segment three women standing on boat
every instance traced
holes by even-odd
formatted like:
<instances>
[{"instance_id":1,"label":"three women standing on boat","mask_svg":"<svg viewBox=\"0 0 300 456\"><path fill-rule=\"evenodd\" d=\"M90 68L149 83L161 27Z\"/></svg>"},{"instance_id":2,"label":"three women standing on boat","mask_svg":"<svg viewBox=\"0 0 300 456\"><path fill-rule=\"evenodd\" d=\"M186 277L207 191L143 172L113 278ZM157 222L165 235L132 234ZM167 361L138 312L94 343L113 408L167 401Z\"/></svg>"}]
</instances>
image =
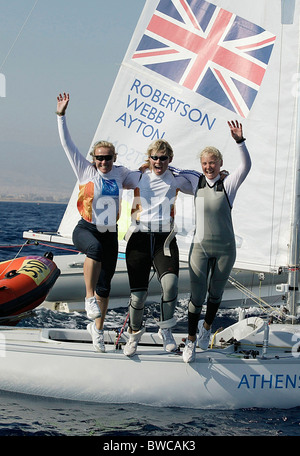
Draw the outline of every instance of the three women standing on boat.
<instances>
[{"instance_id":1,"label":"three women standing on boat","mask_svg":"<svg viewBox=\"0 0 300 456\"><path fill-rule=\"evenodd\" d=\"M65 93L57 97L57 112L58 126L61 142L79 182L79 195L77 205L81 218L73 232L73 243L78 250L86 254L84 273L86 291L85 306L88 318L96 320L88 325L95 349L104 352L103 325L108 306L111 281L116 267L118 251L117 225L123 188L136 190L132 212L132 222L127 235L126 259L131 291L129 309L130 320L128 341L123 352L128 356L133 356L144 330L142 323L145 303L147 297L150 271L154 267L162 287L161 308L159 330L166 351L174 351L177 347L171 329L176 323L174 312L177 301L179 264L179 256L174 229L174 210L178 190L195 195L196 228L190 251L189 263L191 286L191 295L188 307L188 336L183 353L183 361L192 362L195 356L198 329L198 346L205 350L208 346L212 322L220 305L225 286L234 263L236 254L235 240L231 215L232 205L238 189L246 177L251 167L251 161L242 132L242 125L237 122L228 122L233 139L238 143L241 156L241 165L229 176L221 177L220 172L223 161L221 153L215 147L207 147L199 154L203 175L193 171L181 171L177 174L168 168L173 158L173 150L166 140L155 140L147 150L147 165L143 173L115 165L116 155L113 144L105 141L97 141L92 150L93 163L82 156L73 142L68 131L65 114L69 101L69 95ZM199 317L208 292L206 317L199 322Z\"/></svg>"}]
</instances>

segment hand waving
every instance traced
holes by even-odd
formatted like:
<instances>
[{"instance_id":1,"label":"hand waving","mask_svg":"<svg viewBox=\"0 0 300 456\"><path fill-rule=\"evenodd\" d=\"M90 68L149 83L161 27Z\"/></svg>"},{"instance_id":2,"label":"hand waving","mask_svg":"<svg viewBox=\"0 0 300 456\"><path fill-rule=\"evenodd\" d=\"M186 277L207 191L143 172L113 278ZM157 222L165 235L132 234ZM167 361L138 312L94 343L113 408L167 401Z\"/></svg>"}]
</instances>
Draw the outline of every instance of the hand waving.
<instances>
[{"instance_id":1,"label":"hand waving","mask_svg":"<svg viewBox=\"0 0 300 456\"><path fill-rule=\"evenodd\" d=\"M60 116L65 115L65 112L67 108L69 101L69 94L63 93L63 95L61 94L60 93L57 97L57 114L62 115Z\"/></svg>"},{"instance_id":2,"label":"hand waving","mask_svg":"<svg viewBox=\"0 0 300 456\"><path fill-rule=\"evenodd\" d=\"M235 139L235 141L240 141L244 139L243 137L242 124L237 121L228 121L228 124L230 128L233 139Z\"/></svg>"}]
</instances>

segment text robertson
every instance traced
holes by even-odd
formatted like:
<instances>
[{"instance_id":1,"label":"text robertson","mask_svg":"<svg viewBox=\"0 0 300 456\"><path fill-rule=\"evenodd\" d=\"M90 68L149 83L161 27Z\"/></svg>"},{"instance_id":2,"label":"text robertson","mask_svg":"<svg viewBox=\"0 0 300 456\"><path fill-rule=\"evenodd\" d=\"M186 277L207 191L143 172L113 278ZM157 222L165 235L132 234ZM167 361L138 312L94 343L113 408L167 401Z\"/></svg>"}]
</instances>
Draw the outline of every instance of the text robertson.
<instances>
[{"instance_id":1,"label":"text robertson","mask_svg":"<svg viewBox=\"0 0 300 456\"><path fill-rule=\"evenodd\" d=\"M159 89L153 87L149 84L143 84L141 80L135 79L130 89L130 92L127 97L127 102L126 111L116 119L116 123L121 123L126 128L131 129L152 141L156 139L162 139L165 135L164 126L163 124L167 113L170 112L183 118L185 118L190 122L199 124L201 127L205 126L208 130L212 129L216 119L210 119L207 113L203 113L199 108L193 107L189 104L164 92Z\"/></svg>"}]
</instances>

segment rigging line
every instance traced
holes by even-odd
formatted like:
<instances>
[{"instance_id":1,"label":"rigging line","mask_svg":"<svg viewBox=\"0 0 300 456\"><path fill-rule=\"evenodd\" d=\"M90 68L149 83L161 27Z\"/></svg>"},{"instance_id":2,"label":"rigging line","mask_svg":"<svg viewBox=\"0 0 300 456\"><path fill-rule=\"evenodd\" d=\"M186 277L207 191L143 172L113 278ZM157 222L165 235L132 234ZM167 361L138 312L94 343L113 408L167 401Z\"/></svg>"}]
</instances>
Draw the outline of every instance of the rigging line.
<instances>
[{"instance_id":1,"label":"rigging line","mask_svg":"<svg viewBox=\"0 0 300 456\"><path fill-rule=\"evenodd\" d=\"M256 301L256 302L260 302L259 301L266 305L271 306L261 298L258 298L255 293L241 283L239 282L231 276L229 278L229 282L249 297L253 297Z\"/></svg>"},{"instance_id":2,"label":"rigging line","mask_svg":"<svg viewBox=\"0 0 300 456\"><path fill-rule=\"evenodd\" d=\"M0 67L0 71L1 70L6 62L6 61L15 45L19 38L22 32L30 17L37 4L39 0L36 0L32 8L26 18L17 36L11 46L9 50Z\"/></svg>"},{"instance_id":3,"label":"rigging line","mask_svg":"<svg viewBox=\"0 0 300 456\"><path fill-rule=\"evenodd\" d=\"M116 349L118 344L118 343L124 330L126 324L129 317L129 312L128 312L123 325L117 339L115 343Z\"/></svg>"},{"instance_id":4,"label":"rigging line","mask_svg":"<svg viewBox=\"0 0 300 456\"><path fill-rule=\"evenodd\" d=\"M40 242L38 242L38 245L45 246L51 248L53 248L61 250L69 251L79 253L81 252L78 250L72 249L65 247L54 246L53 244L48 244Z\"/></svg>"},{"instance_id":5,"label":"rigging line","mask_svg":"<svg viewBox=\"0 0 300 456\"><path fill-rule=\"evenodd\" d=\"M4 245L0 245L0 249L13 248L21 247L21 245L23 249L24 245L26 247L31 247L34 245L45 246L50 248L57 249L74 252L79 253L81 252L78 250L68 248L64 247L59 247L52 244L48 244L35 241L34 244L27 243L27 242L24 244L18 244Z\"/></svg>"},{"instance_id":6,"label":"rigging line","mask_svg":"<svg viewBox=\"0 0 300 456\"><path fill-rule=\"evenodd\" d=\"M255 303L263 310L266 312L273 312L278 313L281 317L283 314L283 312L272 306L264 300L262 298L258 298L254 293L241 283L239 282L231 276L229 278L229 282L238 290L242 292L246 297L250 299Z\"/></svg>"},{"instance_id":7,"label":"rigging line","mask_svg":"<svg viewBox=\"0 0 300 456\"><path fill-rule=\"evenodd\" d=\"M273 307L261 298L259 298L252 292L241 284L240 283L231 281L232 284L240 291L245 294L246 298L247 297L260 306L263 310L267 311L268 310L264 307L269 307L271 311L278 311L277 309Z\"/></svg>"},{"instance_id":8,"label":"rigging line","mask_svg":"<svg viewBox=\"0 0 300 456\"><path fill-rule=\"evenodd\" d=\"M4 274L10 266L12 263L18 256L26 244L27 240L21 247L17 253L16 253L15 257L10 260L12 261L7 260L9 261L7 266L4 270L3 272L2 270L2 275L4 275Z\"/></svg>"}]
</instances>

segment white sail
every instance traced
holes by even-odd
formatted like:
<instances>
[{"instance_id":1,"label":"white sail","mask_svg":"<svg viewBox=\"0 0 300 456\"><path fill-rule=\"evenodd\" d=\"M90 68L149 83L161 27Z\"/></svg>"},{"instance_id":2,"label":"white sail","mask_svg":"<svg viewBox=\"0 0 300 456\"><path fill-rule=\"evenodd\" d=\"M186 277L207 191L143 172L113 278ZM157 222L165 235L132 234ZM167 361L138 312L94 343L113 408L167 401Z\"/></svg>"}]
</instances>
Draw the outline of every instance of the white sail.
<instances>
[{"instance_id":1,"label":"white sail","mask_svg":"<svg viewBox=\"0 0 300 456\"><path fill-rule=\"evenodd\" d=\"M227 125L227 120L237 119L242 122L253 164L250 173L238 192L233 209L233 218L238 247L235 268L259 271L275 271L288 265L288 247L290 243L290 213L293 202L296 97L298 68L299 20L299 3L292 0L215 0L211 2L200 0L153 0L147 1L122 64L93 140L106 139L114 143L118 154L118 163L134 169L143 164L147 147L152 140L161 137L167 139L174 148L174 165L183 168L201 170L197 154L205 145L215 145L224 155L224 168L231 172L239 165L239 155ZM191 208L193 204L192 197L185 197L183 203L178 202L176 219L179 229L186 234L192 229ZM78 218L76 207L77 189L75 189L68 208L59 229L62 236L69 236Z\"/></svg>"}]
</instances>

